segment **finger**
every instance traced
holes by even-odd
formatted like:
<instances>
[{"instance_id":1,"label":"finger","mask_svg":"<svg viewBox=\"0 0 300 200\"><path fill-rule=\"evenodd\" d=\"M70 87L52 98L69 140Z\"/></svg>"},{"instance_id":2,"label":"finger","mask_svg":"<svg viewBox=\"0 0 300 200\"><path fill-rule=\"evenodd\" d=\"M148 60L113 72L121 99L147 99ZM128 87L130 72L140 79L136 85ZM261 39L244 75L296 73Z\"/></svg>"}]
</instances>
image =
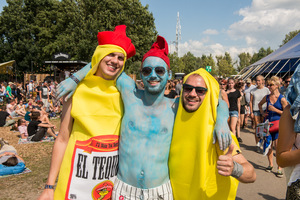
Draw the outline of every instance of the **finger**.
<instances>
[{"instance_id":1,"label":"finger","mask_svg":"<svg viewBox=\"0 0 300 200\"><path fill-rule=\"evenodd\" d=\"M230 166L224 165L223 166L219 165L218 164L217 169L224 172L230 172Z\"/></svg>"},{"instance_id":2,"label":"finger","mask_svg":"<svg viewBox=\"0 0 300 200\"><path fill-rule=\"evenodd\" d=\"M70 92L65 99L66 102L69 98L71 98L74 92Z\"/></svg>"},{"instance_id":3,"label":"finger","mask_svg":"<svg viewBox=\"0 0 300 200\"><path fill-rule=\"evenodd\" d=\"M226 155L232 155L233 149L234 149L234 145L232 143L229 147L228 152L227 151Z\"/></svg>"},{"instance_id":4,"label":"finger","mask_svg":"<svg viewBox=\"0 0 300 200\"><path fill-rule=\"evenodd\" d=\"M227 147L231 145L229 144L232 144L232 138L230 133L228 136L228 140Z\"/></svg>"},{"instance_id":5,"label":"finger","mask_svg":"<svg viewBox=\"0 0 300 200\"><path fill-rule=\"evenodd\" d=\"M229 164L228 157L224 155L220 156L217 162L217 166L231 166Z\"/></svg>"},{"instance_id":6,"label":"finger","mask_svg":"<svg viewBox=\"0 0 300 200\"><path fill-rule=\"evenodd\" d=\"M218 138L219 146L220 150L223 150L223 138L221 133L219 136L218 134Z\"/></svg>"},{"instance_id":7,"label":"finger","mask_svg":"<svg viewBox=\"0 0 300 200\"><path fill-rule=\"evenodd\" d=\"M214 132L213 137L213 144L215 144L216 140L216 134Z\"/></svg>"},{"instance_id":8,"label":"finger","mask_svg":"<svg viewBox=\"0 0 300 200\"><path fill-rule=\"evenodd\" d=\"M223 142L222 147L223 152L227 147L228 146L227 143L227 137L225 134L222 140L222 144Z\"/></svg>"},{"instance_id":9,"label":"finger","mask_svg":"<svg viewBox=\"0 0 300 200\"><path fill-rule=\"evenodd\" d=\"M232 174L228 171L218 170L218 173L221 175L225 176L229 176Z\"/></svg>"}]
</instances>

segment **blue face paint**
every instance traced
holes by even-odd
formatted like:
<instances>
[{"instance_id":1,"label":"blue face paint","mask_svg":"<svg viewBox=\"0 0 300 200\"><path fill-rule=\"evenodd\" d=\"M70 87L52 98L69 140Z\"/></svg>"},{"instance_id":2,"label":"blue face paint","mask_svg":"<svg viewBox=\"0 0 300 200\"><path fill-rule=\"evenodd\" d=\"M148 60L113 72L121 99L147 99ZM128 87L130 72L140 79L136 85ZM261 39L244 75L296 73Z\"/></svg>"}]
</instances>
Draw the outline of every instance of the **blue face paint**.
<instances>
[{"instance_id":1,"label":"blue face paint","mask_svg":"<svg viewBox=\"0 0 300 200\"><path fill-rule=\"evenodd\" d=\"M143 68L148 67L152 68L152 72L147 76L145 76L141 74L141 78L144 84L145 90L147 92L151 94L157 94L162 93L166 86L167 82L170 78L168 71L168 67L164 60L158 57L154 57L150 56L145 59L142 66ZM159 75L155 72L155 68L157 67L162 67L166 70L165 71L164 75Z\"/></svg>"}]
</instances>

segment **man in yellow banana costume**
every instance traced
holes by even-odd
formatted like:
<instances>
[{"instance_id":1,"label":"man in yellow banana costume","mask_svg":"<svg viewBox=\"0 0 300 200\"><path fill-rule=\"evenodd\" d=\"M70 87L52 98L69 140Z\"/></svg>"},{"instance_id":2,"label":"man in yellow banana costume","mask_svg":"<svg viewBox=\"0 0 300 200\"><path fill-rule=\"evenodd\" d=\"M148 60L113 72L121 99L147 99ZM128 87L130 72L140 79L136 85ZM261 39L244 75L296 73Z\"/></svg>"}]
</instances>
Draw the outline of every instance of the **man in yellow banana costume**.
<instances>
[{"instance_id":1,"label":"man in yellow banana costume","mask_svg":"<svg viewBox=\"0 0 300 200\"><path fill-rule=\"evenodd\" d=\"M241 153L236 137L232 134L233 142L225 152L219 150L218 144L213 144L213 133L217 113L216 109L218 104L219 86L216 80L207 72L202 68L186 76L184 82L173 130L173 135L170 150L169 161L170 179L173 190L174 200L201 200L210 199L220 200L235 199L239 181L247 183L255 181L256 177L253 166L245 159Z\"/></svg>"}]
</instances>

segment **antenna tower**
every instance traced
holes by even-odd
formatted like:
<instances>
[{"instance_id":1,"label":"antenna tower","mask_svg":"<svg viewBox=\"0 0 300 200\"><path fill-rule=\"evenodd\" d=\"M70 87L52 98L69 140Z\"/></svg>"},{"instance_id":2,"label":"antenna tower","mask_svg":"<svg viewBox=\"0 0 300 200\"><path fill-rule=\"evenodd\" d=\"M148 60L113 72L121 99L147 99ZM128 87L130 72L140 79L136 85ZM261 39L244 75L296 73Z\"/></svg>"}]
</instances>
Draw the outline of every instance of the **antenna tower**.
<instances>
[{"instance_id":1,"label":"antenna tower","mask_svg":"<svg viewBox=\"0 0 300 200\"><path fill-rule=\"evenodd\" d=\"M181 39L181 27L180 23L179 12L177 12L177 17L176 32L176 36L175 47L177 56L178 56L179 48L179 42Z\"/></svg>"}]
</instances>

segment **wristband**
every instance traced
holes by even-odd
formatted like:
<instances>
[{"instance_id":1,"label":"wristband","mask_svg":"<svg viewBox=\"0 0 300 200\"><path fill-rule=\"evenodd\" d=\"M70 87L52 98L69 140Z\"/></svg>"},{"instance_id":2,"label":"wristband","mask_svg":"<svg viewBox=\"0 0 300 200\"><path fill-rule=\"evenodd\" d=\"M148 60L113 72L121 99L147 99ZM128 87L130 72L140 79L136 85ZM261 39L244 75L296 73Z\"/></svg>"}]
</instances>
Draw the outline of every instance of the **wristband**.
<instances>
[{"instance_id":1,"label":"wristband","mask_svg":"<svg viewBox=\"0 0 300 200\"><path fill-rule=\"evenodd\" d=\"M76 84L80 84L78 83L80 82L78 78L73 75L71 75L70 77Z\"/></svg>"},{"instance_id":2,"label":"wristband","mask_svg":"<svg viewBox=\"0 0 300 200\"><path fill-rule=\"evenodd\" d=\"M45 185L44 189L54 189L54 185Z\"/></svg>"},{"instance_id":3,"label":"wristband","mask_svg":"<svg viewBox=\"0 0 300 200\"><path fill-rule=\"evenodd\" d=\"M231 176L235 178L239 178L243 173L244 169L243 169L242 165L241 165L238 163L234 161L233 160L234 165L233 172L232 170Z\"/></svg>"}]
</instances>

